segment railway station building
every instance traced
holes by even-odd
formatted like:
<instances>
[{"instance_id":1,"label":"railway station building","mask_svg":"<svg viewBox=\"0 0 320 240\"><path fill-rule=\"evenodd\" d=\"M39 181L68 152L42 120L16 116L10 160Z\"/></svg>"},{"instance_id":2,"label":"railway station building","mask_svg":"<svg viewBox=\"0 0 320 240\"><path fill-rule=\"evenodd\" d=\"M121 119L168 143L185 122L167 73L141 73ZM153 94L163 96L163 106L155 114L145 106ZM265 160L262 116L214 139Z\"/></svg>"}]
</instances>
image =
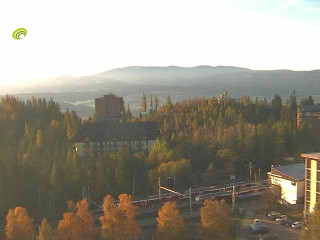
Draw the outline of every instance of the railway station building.
<instances>
[{"instance_id":1,"label":"railway station building","mask_svg":"<svg viewBox=\"0 0 320 240\"><path fill-rule=\"evenodd\" d=\"M299 202L299 201L303 202L304 193L305 177L305 163L298 163L296 164L276 167L272 167L270 172L268 172L268 182L270 188L279 188L281 199L291 204L295 204Z\"/></svg>"}]
</instances>

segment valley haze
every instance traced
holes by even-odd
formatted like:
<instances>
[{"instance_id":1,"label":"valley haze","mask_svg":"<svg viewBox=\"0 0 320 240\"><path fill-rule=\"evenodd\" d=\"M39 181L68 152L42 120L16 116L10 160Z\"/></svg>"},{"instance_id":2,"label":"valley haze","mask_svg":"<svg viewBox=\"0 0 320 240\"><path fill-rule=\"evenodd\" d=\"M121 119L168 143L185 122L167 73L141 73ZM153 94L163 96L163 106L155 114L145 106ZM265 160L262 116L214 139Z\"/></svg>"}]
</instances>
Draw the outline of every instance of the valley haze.
<instances>
[{"instance_id":1,"label":"valley haze","mask_svg":"<svg viewBox=\"0 0 320 240\"><path fill-rule=\"evenodd\" d=\"M247 68L243 68L230 66L218 66L214 67L205 65L200 66L192 67L169 66L167 67L154 67L134 66L114 69L97 74L79 77L68 76L64 76L42 80L36 84L29 86L13 88L3 88L1 95L9 94L23 99L27 99L33 96L40 98L52 99L60 104L62 110L75 110L79 116L86 116L93 115L94 111L94 99L107 93L112 93L124 97L125 104L130 104L130 109L134 115L138 115L142 94L144 92L149 98L150 94L158 95L161 105L165 102L166 97L169 95L173 101L178 101L190 98L201 97L209 97L218 96L223 90L227 90L231 97L239 98L245 95L253 97L258 96L263 96L270 100L276 93L284 98L288 97L294 89L297 96L306 96L313 95L317 102L320 94L320 70L304 71L280 70L252 70Z\"/></svg>"}]
</instances>

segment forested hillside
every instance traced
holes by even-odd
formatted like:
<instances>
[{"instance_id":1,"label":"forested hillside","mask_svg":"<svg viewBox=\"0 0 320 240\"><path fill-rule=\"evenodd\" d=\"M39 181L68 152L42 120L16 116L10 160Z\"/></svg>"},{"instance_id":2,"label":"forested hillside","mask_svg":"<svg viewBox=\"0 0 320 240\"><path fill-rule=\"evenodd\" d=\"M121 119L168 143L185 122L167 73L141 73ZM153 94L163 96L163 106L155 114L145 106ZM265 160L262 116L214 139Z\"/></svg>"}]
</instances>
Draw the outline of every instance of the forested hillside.
<instances>
[{"instance_id":1,"label":"forested hillside","mask_svg":"<svg viewBox=\"0 0 320 240\"><path fill-rule=\"evenodd\" d=\"M244 165L251 161L257 172L260 168L261 174L269 170L271 164L281 164L284 156L297 156L302 152L320 151L320 124L316 122L305 122L301 128L296 127L296 115L297 103L294 95L290 96L290 101L284 105L280 96L276 95L271 102L244 97L239 101L230 99L220 102L216 98L204 99L206 98L193 99L173 104L168 96L166 104L158 108L150 101L148 114L143 117L133 118L127 108L122 121L156 121L160 130L160 138L149 153L134 153L127 148L115 153L106 153L99 157L91 153L87 158L79 158L73 149L71 140L78 130L80 122L75 112L61 112L58 104L50 100L32 98L26 102L9 96L1 99L0 106L0 210L2 217L10 208L20 205L28 208L33 215L49 215L49 195L53 196L52 207L55 211L64 206L68 199L78 200L82 198L82 186L90 186L90 197L100 202L107 193L116 196L121 193L132 193L133 179L135 183L135 195L152 193L157 185L157 177L161 176L163 184L172 186L175 175L177 188L186 186L191 183L190 176L208 172L214 175L217 170L224 170L226 174L246 175L248 171Z\"/></svg>"},{"instance_id":2,"label":"forested hillside","mask_svg":"<svg viewBox=\"0 0 320 240\"><path fill-rule=\"evenodd\" d=\"M219 102L217 98L208 99L202 98L184 101L180 103L173 104L168 96L167 104L155 111L152 107L152 101L150 101L150 114L145 118L137 118L133 121L157 121L161 133L162 141L153 148L147 160L149 168L155 168L149 171L149 180L155 184L156 175L167 176L163 179L172 178L173 172L171 161L179 159L190 159L192 173L207 172L213 173L217 170L222 169L228 174L246 175L249 171L244 166L251 161L256 172L264 173L270 170L271 165L283 164L283 157L299 156L303 152L320 151L320 121L305 121L300 129L296 127L296 117L297 105L296 96L292 94L288 103L283 103L280 95L275 95L271 103L256 99L252 100L248 97L242 97L241 101L231 99Z\"/></svg>"}]
</instances>

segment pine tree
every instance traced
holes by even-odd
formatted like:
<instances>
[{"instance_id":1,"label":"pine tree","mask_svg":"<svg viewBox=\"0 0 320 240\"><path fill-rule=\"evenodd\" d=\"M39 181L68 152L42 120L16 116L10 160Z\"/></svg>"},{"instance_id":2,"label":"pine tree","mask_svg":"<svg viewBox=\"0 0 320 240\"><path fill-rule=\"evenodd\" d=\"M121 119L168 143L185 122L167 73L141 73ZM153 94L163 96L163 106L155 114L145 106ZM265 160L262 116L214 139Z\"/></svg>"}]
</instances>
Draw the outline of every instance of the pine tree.
<instances>
[{"instance_id":1,"label":"pine tree","mask_svg":"<svg viewBox=\"0 0 320 240\"><path fill-rule=\"evenodd\" d=\"M146 113L147 111L147 100L145 94L143 94L141 105L141 111Z\"/></svg>"},{"instance_id":2,"label":"pine tree","mask_svg":"<svg viewBox=\"0 0 320 240\"><path fill-rule=\"evenodd\" d=\"M44 218L41 223L41 226L39 228L39 234L37 238L37 240L57 240L56 235L54 230L50 225L45 218Z\"/></svg>"},{"instance_id":3,"label":"pine tree","mask_svg":"<svg viewBox=\"0 0 320 240\"><path fill-rule=\"evenodd\" d=\"M132 114L130 109L130 105L128 103L127 105L127 118L128 120L132 119Z\"/></svg>"},{"instance_id":4,"label":"pine tree","mask_svg":"<svg viewBox=\"0 0 320 240\"><path fill-rule=\"evenodd\" d=\"M150 113L154 112L153 111L153 106L154 108L153 103L153 97L151 93L150 100Z\"/></svg>"},{"instance_id":5,"label":"pine tree","mask_svg":"<svg viewBox=\"0 0 320 240\"><path fill-rule=\"evenodd\" d=\"M154 102L154 107L155 111L157 111L159 106L159 100L157 95L155 95Z\"/></svg>"}]
</instances>

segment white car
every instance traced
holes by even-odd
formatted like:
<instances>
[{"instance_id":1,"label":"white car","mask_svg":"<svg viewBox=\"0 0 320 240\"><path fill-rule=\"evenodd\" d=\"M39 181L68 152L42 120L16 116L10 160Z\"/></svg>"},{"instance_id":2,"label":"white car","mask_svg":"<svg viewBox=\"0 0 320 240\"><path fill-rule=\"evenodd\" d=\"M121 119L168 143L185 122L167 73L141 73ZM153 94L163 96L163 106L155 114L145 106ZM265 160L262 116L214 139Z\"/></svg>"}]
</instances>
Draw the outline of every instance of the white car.
<instances>
[{"instance_id":1,"label":"white car","mask_svg":"<svg viewBox=\"0 0 320 240\"><path fill-rule=\"evenodd\" d=\"M279 212L271 211L273 212L268 213L268 217L272 218L274 220L281 215Z\"/></svg>"},{"instance_id":2,"label":"white car","mask_svg":"<svg viewBox=\"0 0 320 240\"><path fill-rule=\"evenodd\" d=\"M294 222L291 226L292 228L299 229L303 226L303 223L301 222Z\"/></svg>"},{"instance_id":3,"label":"white car","mask_svg":"<svg viewBox=\"0 0 320 240\"><path fill-rule=\"evenodd\" d=\"M255 224L259 222L259 223L262 222L258 219L254 219L253 223Z\"/></svg>"},{"instance_id":4,"label":"white car","mask_svg":"<svg viewBox=\"0 0 320 240\"><path fill-rule=\"evenodd\" d=\"M287 219L287 216L286 215L283 215L279 216L277 219L276 217L276 222L280 222L285 219Z\"/></svg>"}]
</instances>

